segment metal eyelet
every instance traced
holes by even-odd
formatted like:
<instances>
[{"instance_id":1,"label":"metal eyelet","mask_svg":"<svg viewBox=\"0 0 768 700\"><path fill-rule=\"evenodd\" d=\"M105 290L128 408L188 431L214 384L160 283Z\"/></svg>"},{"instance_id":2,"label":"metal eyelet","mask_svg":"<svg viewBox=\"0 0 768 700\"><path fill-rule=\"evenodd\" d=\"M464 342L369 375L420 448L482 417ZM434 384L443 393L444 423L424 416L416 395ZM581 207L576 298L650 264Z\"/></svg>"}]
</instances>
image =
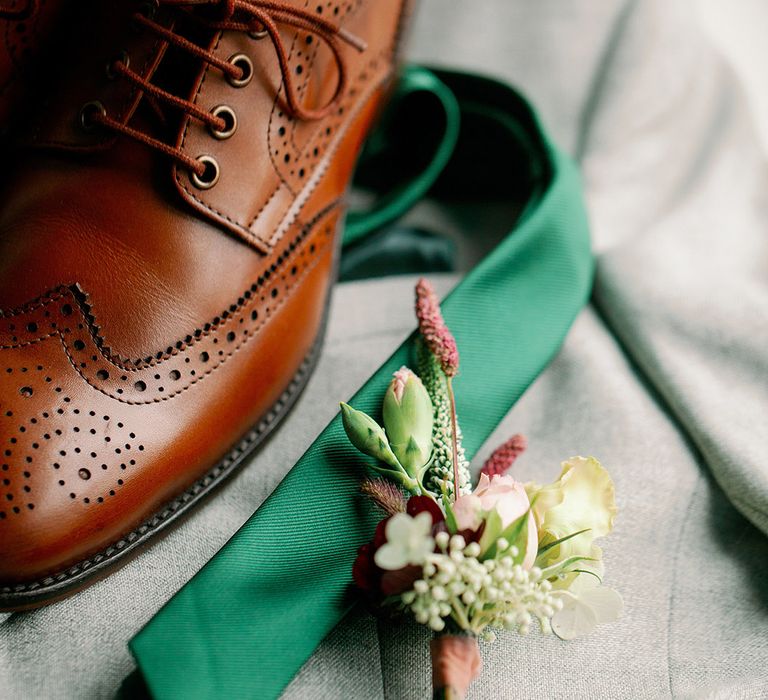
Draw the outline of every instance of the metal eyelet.
<instances>
[{"instance_id":1,"label":"metal eyelet","mask_svg":"<svg viewBox=\"0 0 768 700\"><path fill-rule=\"evenodd\" d=\"M234 78L228 75L227 78L231 85L238 88L247 86L252 80L254 73L254 68L251 59L246 55L242 53L238 53L231 56L228 60L229 63L241 69L243 74L241 78Z\"/></svg>"},{"instance_id":2,"label":"metal eyelet","mask_svg":"<svg viewBox=\"0 0 768 700\"><path fill-rule=\"evenodd\" d=\"M106 65L106 74L108 79L113 80L119 75L113 70L114 63L122 63L126 69L130 67L130 57L126 50L122 50L115 58Z\"/></svg>"},{"instance_id":3,"label":"metal eyelet","mask_svg":"<svg viewBox=\"0 0 768 700\"><path fill-rule=\"evenodd\" d=\"M141 3L139 7L138 12L148 19L152 20L156 15L159 8L159 4L158 0L146 0Z\"/></svg>"},{"instance_id":4,"label":"metal eyelet","mask_svg":"<svg viewBox=\"0 0 768 700\"><path fill-rule=\"evenodd\" d=\"M79 115L79 122L82 129L87 132L92 132L98 125L98 123L94 121L94 116L98 114L102 116L106 116L106 110L103 104L99 101L90 101L81 108Z\"/></svg>"},{"instance_id":5,"label":"metal eyelet","mask_svg":"<svg viewBox=\"0 0 768 700\"><path fill-rule=\"evenodd\" d=\"M270 33L265 29L260 30L256 30L247 32L249 37L255 40L259 40L265 38Z\"/></svg>"},{"instance_id":6,"label":"metal eyelet","mask_svg":"<svg viewBox=\"0 0 768 700\"><path fill-rule=\"evenodd\" d=\"M205 190L214 187L218 182L220 175L220 168L218 162L212 156L202 155L197 158L197 161L205 165L205 169L202 175L198 175L194 170L191 174L191 179L193 183L197 188Z\"/></svg>"},{"instance_id":7,"label":"metal eyelet","mask_svg":"<svg viewBox=\"0 0 768 700\"><path fill-rule=\"evenodd\" d=\"M211 110L211 114L216 117L223 119L225 123L224 129L219 130L209 127L211 133L216 139L223 140L230 138L236 132L238 125L237 117L233 109L227 105L222 104L215 107Z\"/></svg>"},{"instance_id":8,"label":"metal eyelet","mask_svg":"<svg viewBox=\"0 0 768 700\"><path fill-rule=\"evenodd\" d=\"M145 0L147 1L141 2L137 10L136 14L140 15L149 20L154 20L159 8L158 0ZM140 32L144 29L144 25L140 22L134 19L131 24L135 31Z\"/></svg>"}]
</instances>

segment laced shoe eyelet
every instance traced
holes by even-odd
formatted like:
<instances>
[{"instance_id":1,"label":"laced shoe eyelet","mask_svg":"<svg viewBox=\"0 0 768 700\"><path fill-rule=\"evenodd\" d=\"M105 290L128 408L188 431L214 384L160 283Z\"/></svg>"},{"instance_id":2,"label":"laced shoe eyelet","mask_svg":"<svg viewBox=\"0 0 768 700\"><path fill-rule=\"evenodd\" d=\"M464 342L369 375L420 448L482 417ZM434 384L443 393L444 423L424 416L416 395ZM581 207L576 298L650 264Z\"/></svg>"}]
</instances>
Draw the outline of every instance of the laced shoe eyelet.
<instances>
[{"instance_id":1,"label":"laced shoe eyelet","mask_svg":"<svg viewBox=\"0 0 768 700\"><path fill-rule=\"evenodd\" d=\"M191 179L194 185L199 189L207 190L215 186L219 180L220 174L220 167L216 159L208 155L202 155L197 158L197 161L204 164L205 169L202 175L198 175L195 171L191 172Z\"/></svg>"},{"instance_id":2,"label":"laced shoe eyelet","mask_svg":"<svg viewBox=\"0 0 768 700\"><path fill-rule=\"evenodd\" d=\"M258 40L265 38L270 33L265 29L258 30L248 31L248 35L251 39Z\"/></svg>"},{"instance_id":3,"label":"laced shoe eyelet","mask_svg":"<svg viewBox=\"0 0 768 700\"><path fill-rule=\"evenodd\" d=\"M222 119L225 123L224 129L218 130L212 127L209 127L210 132L216 139L223 140L230 138L236 132L238 125L237 117L233 109L227 105L223 104L215 107L211 110L211 114L216 117Z\"/></svg>"},{"instance_id":4,"label":"laced shoe eyelet","mask_svg":"<svg viewBox=\"0 0 768 700\"><path fill-rule=\"evenodd\" d=\"M122 50L117 56L107 63L105 70L108 79L113 80L117 78L118 74L114 71L113 66L117 63L123 64L125 68L129 68L130 64L130 57L126 50Z\"/></svg>"},{"instance_id":5,"label":"laced shoe eyelet","mask_svg":"<svg viewBox=\"0 0 768 700\"><path fill-rule=\"evenodd\" d=\"M239 88L247 86L252 80L254 73L254 67L250 58L246 55L242 53L238 53L231 56L228 60L229 63L236 67L241 69L242 73L242 78L237 78L226 76L231 85Z\"/></svg>"},{"instance_id":6,"label":"laced shoe eyelet","mask_svg":"<svg viewBox=\"0 0 768 700\"><path fill-rule=\"evenodd\" d=\"M136 11L136 15L140 15L149 20L154 20L159 8L158 0L146 0L140 3ZM135 31L140 33L146 28L141 22L136 20L135 15L131 25Z\"/></svg>"},{"instance_id":7,"label":"laced shoe eyelet","mask_svg":"<svg viewBox=\"0 0 768 700\"><path fill-rule=\"evenodd\" d=\"M157 0L146 0L140 4L137 11L141 14L148 19L152 20L156 15L159 8L159 4Z\"/></svg>"},{"instance_id":8,"label":"laced shoe eyelet","mask_svg":"<svg viewBox=\"0 0 768 700\"><path fill-rule=\"evenodd\" d=\"M82 129L86 132L92 132L98 125L94 118L97 115L106 116L106 110L104 106L101 102L96 100L86 103L81 109L79 115L79 122Z\"/></svg>"}]
</instances>

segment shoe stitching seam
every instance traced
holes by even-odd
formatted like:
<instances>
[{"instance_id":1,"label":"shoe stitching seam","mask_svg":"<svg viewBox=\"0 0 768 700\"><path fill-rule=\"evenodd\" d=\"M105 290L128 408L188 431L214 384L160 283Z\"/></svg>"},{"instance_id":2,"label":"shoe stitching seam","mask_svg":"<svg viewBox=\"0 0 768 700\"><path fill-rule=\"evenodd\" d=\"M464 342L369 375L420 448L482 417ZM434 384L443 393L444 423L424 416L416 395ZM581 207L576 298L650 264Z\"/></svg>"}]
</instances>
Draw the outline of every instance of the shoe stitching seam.
<instances>
[{"instance_id":1,"label":"shoe stitching seam","mask_svg":"<svg viewBox=\"0 0 768 700\"><path fill-rule=\"evenodd\" d=\"M176 397L188 390L224 365L227 361L243 348L258 332L291 298L290 293L281 298L275 306L265 312L265 316L255 328L253 332L242 339L220 359L218 363L193 379L189 383L172 393L144 401L135 401L119 397L97 386L84 374L69 350L68 346L61 333L57 332L66 356L74 369L87 384L100 393L118 402L129 405L147 405L167 401ZM292 287L298 286L316 267L322 257L318 254L312 262L293 283ZM317 248L319 253L323 251L329 243L325 243Z\"/></svg>"},{"instance_id":2,"label":"shoe stitching seam","mask_svg":"<svg viewBox=\"0 0 768 700\"><path fill-rule=\"evenodd\" d=\"M256 243L264 243L259 238L237 221L208 202L202 199L191 191L187 183L182 180L178 166L174 166L174 172L175 179L178 185L187 195L205 209L211 212L227 221L245 235L247 240ZM200 96L211 69L209 65L208 67L204 69L202 78L199 83L193 99L196 105ZM179 147L183 151L186 143L192 121L191 117L187 117ZM220 31L212 51L217 51L225 32ZM279 186L270 197L270 201L278 191Z\"/></svg>"},{"instance_id":3,"label":"shoe stitching seam","mask_svg":"<svg viewBox=\"0 0 768 700\"><path fill-rule=\"evenodd\" d=\"M16 584L1 584L6 591L19 593L49 586L57 582L61 583L77 575L93 565L112 558L126 547L146 538L148 533L156 529L171 515L177 512L187 501L197 496L232 466L234 462L247 453L252 445L277 422L280 412L285 405L301 388L301 382L308 372L310 363L319 350L319 345L315 344L306 356L289 387L283 392L272 408L276 412L272 421L263 420L231 449L219 462L169 503L159 512L99 552L63 570L57 571L33 582Z\"/></svg>"},{"instance_id":4,"label":"shoe stitching seam","mask_svg":"<svg viewBox=\"0 0 768 700\"><path fill-rule=\"evenodd\" d=\"M0 308L0 319L21 316L35 311L49 304L71 296L86 323L89 335L103 358L113 366L128 372L138 372L150 367L155 367L195 346L198 342L229 323L233 315L248 305L250 301L247 297L243 303L232 304L218 316L222 319L217 323L208 323L209 329L202 331L199 335L189 334L185 337L192 337L191 341L180 340L175 344L182 343L182 348L176 348L170 353L163 351L160 357L155 356L150 363L141 358L134 360L111 354L111 348L105 345L105 338L97 333L96 316L90 313L92 307L87 300L88 296L77 284L61 286L16 308L4 311ZM340 200L336 200L322 210L303 227L309 231L341 205ZM59 330L22 343L0 346L3 349L16 349L30 343L38 342L52 335L60 334ZM283 263L275 263L275 273L287 263L287 258ZM71 287L76 287L79 293L85 300L78 299ZM260 289L265 286L265 282L258 283L258 279L254 284ZM290 293L279 302L284 304L290 297ZM252 284L238 299L245 297L247 291L253 288ZM88 314L82 307L84 303L88 308ZM235 310L230 312L231 306L235 306ZM295 282L290 289L297 287Z\"/></svg>"}]
</instances>

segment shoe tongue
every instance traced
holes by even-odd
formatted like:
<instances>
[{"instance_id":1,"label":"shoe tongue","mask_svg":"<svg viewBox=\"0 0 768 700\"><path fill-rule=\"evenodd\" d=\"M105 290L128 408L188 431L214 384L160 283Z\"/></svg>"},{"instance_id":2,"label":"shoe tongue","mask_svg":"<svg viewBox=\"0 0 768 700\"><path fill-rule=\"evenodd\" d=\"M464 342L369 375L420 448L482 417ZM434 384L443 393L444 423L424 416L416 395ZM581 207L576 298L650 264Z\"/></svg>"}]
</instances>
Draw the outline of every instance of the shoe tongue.
<instances>
[{"instance_id":1,"label":"shoe tongue","mask_svg":"<svg viewBox=\"0 0 768 700\"><path fill-rule=\"evenodd\" d=\"M84 130L80 121L80 112L85 104L99 102L110 117L141 131L149 130L147 134L173 146L183 112L160 98L148 99L127 79L108 75L108 66L127 55L130 69L172 95L186 100L189 96L203 65L202 59L163 40L149 28L138 26L134 18L137 4L129 2L108 3L101 0L80 0L72 5L65 28L52 52L51 81L29 118L27 130L19 137L22 145L68 152L102 151L115 142L115 134L106 129ZM214 32L202 23L189 18L177 8L160 7L153 20L203 49L208 48Z\"/></svg>"},{"instance_id":2,"label":"shoe tongue","mask_svg":"<svg viewBox=\"0 0 768 700\"><path fill-rule=\"evenodd\" d=\"M151 79L152 84L173 95L183 99L189 99L193 92L204 63L202 59L194 55L190 51L170 44L164 54ZM158 111L163 115L165 126L160 131L165 133L155 135L172 146L184 115L182 110L160 99L154 101L154 107L146 96L138 105L143 117L158 124ZM174 33L180 37L189 41L204 50L209 48L214 32L199 22L187 17L185 13L179 12L174 24ZM156 118L151 120L149 113Z\"/></svg>"}]
</instances>

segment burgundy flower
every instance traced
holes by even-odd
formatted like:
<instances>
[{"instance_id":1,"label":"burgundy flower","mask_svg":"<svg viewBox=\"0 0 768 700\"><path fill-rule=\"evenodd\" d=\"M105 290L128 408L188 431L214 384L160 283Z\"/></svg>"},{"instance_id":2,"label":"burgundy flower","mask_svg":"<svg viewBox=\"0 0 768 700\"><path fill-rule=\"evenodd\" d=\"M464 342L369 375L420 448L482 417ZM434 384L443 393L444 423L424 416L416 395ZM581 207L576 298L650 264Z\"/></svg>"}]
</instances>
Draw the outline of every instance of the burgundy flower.
<instances>
[{"instance_id":1,"label":"burgundy flower","mask_svg":"<svg viewBox=\"0 0 768 700\"><path fill-rule=\"evenodd\" d=\"M386 541L386 527L391 516L379 521L372 541L361 546L352 568L353 579L358 588L372 596L382 595L386 596L395 595L411 589L414 582L422 576L422 567L409 565L395 571L386 571L377 566L374 559L376 552ZM433 534L446 529L444 513L434 500L425 496L411 496L406 506L406 513L412 517L427 511L432 518Z\"/></svg>"},{"instance_id":2,"label":"burgundy flower","mask_svg":"<svg viewBox=\"0 0 768 700\"><path fill-rule=\"evenodd\" d=\"M412 517L414 517L422 512L427 512L432 516L433 527L444 522L445 518L442 510L433 499L427 496L411 496L408 501L406 507L406 513Z\"/></svg>"},{"instance_id":3,"label":"burgundy flower","mask_svg":"<svg viewBox=\"0 0 768 700\"><path fill-rule=\"evenodd\" d=\"M386 596L397 595L413 588L414 582L422 577L423 571L421 566L410 565L396 571L385 571L382 576L380 586L382 594Z\"/></svg>"},{"instance_id":4,"label":"burgundy flower","mask_svg":"<svg viewBox=\"0 0 768 700\"><path fill-rule=\"evenodd\" d=\"M372 542L364 544L358 549L358 554L352 568L353 580L360 589L369 594L377 594L380 590L381 579L384 571L375 564L374 557L377 550L386 542L385 529L390 517L387 517L378 523Z\"/></svg>"},{"instance_id":5,"label":"burgundy flower","mask_svg":"<svg viewBox=\"0 0 768 700\"><path fill-rule=\"evenodd\" d=\"M353 565L352 570L353 579L358 588L368 593L373 593L378 590L381 574L381 570L375 565L373 557L375 552L372 543L366 543L359 548L357 557Z\"/></svg>"}]
</instances>

